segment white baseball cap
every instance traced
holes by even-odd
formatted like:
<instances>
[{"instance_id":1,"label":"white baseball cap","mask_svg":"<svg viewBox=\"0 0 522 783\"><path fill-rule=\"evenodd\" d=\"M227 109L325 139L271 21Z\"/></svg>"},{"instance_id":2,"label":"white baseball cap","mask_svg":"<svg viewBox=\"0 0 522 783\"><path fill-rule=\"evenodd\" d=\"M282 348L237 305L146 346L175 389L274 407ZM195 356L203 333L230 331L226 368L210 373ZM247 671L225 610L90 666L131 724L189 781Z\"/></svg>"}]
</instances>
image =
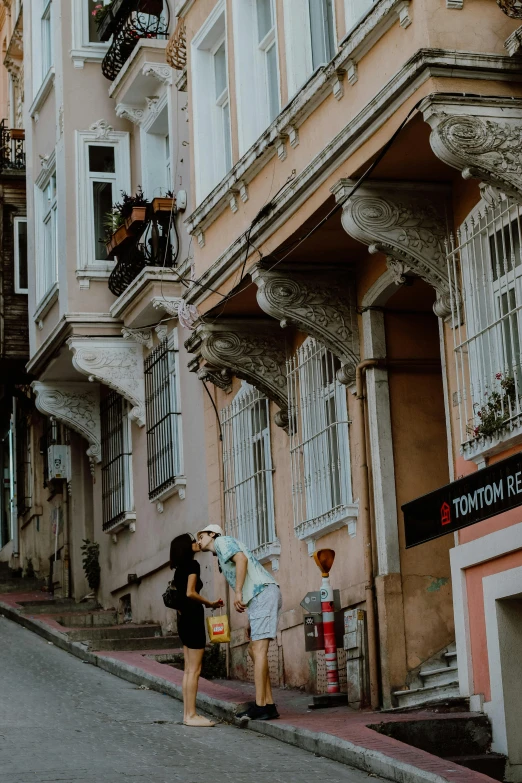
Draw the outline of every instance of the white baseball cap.
<instances>
[{"instance_id":1,"label":"white baseball cap","mask_svg":"<svg viewBox=\"0 0 522 783\"><path fill-rule=\"evenodd\" d=\"M225 535L223 529L219 525L215 524L210 524L205 527L196 533L196 537L198 538L200 534L204 532L215 533L216 535L223 536Z\"/></svg>"}]
</instances>

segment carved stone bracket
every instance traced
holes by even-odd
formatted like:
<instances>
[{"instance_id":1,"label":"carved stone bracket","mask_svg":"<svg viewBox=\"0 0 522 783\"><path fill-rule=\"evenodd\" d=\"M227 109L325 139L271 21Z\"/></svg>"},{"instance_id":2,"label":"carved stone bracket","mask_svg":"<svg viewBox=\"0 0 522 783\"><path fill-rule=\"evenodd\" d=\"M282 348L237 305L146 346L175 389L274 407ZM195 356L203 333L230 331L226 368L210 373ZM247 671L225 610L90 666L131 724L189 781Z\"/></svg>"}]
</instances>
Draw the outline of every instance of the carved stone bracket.
<instances>
[{"instance_id":1,"label":"carved stone bracket","mask_svg":"<svg viewBox=\"0 0 522 783\"><path fill-rule=\"evenodd\" d=\"M435 154L447 164L459 170L465 179L474 178L497 188L510 197L522 203L522 100L505 98L460 98L458 106L451 97L441 94L424 100L420 107L425 119L432 128L430 143Z\"/></svg>"},{"instance_id":2,"label":"carved stone bracket","mask_svg":"<svg viewBox=\"0 0 522 783\"><path fill-rule=\"evenodd\" d=\"M99 400L99 388L88 383L76 382L68 382L58 383L33 381L32 386L36 396L36 405L39 411L45 415L56 419L85 438L90 445L87 451L88 456L92 462L101 462L101 442Z\"/></svg>"},{"instance_id":3,"label":"carved stone bracket","mask_svg":"<svg viewBox=\"0 0 522 783\"><path fill-rule=\"evenodd\" d=\"M206 379L210 380L221 388L229 386L231 373L248 382L280 407L280 412L275 416L276 425L284 427L288 427L288 411L285 340L277 324L261 320L220 319L216 324L200 323L185 344L189 351L198 355L206 362L201 368L196 360L190 363L189 368L205 375Z\"/></svg>"},{"instance_id":4,"label":"carved stone bracket","mask_svg":"<svg viewBox=\"0 0 522 783\"><path fill-rule=\"evenodd\" d=\"M338 201L343 204L342 223L348 234L368 246L370 253L383 252L387 257L387 263L398 284L403 283L406 273L417 275L434 287L437 295L433 310L438 317L445 318L451 316L451 298L457 294L452 290L447 270L445 241L447 237L446 208L449 193L445 187L403 182L369 182L360 187L353 197L349 196L355 182L341 179L332 190Z\"/></svg>"},{"instance_id":5,"label":"carved stone bracket","mask_svg":"<svg viewBox=\"0 0 522 783\"><path fill-rule=\"evenodd\" d=\"M150 350L153 346L153 338L151 329L144 329L123 327L121 331L124 339L129 340L133 340Z\"/></svg>"},{"instance_id":6,"label":"carved stone bracket","mask_svg":"<svg viewBox=\"0 0 522 783\"><path fill-rule=\"evenodd\" d=\"M68 344L73 354L73 365L77 371L88 376L90 381L98 381L113 389L130 402L134 406L129 415L141 428L145 423L145 399L143 357L143 347L135 342L116 338L73 338L68 339Z\"/></svg>"},{"instance_id":7,"label":"carved stone bracket","mask_svg":"<svg viewBox=\"0 0 522 783\"><path fill-rule=\"evenodd\" d=\"M263 311L280 321L282 327L291 322L301 331L312 336L321 342L341 360L343 366L338 379L344 383L352 383L355 379L355 368L360 359L354 283L338 269L327 269L323 267L306 270L289 267L278 267L274 270L266 270L261 263L251 270L251 275L258 288L257 300Z\"/></svg>"}]
</instances>

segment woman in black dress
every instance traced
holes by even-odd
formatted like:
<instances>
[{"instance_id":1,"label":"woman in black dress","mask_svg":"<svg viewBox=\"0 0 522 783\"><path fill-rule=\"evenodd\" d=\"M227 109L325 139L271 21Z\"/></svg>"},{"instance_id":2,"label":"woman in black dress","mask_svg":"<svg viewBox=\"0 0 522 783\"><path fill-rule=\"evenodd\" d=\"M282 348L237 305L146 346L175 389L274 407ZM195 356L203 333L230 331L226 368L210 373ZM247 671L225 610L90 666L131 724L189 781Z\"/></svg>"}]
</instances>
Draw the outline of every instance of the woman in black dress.
<instances>
[{"instance_id":1,"label":"woman in black dress","mask_svg":"<svg viewBox=\"0 0 522 783\"><path fill-rule=\"evenodd\" d=\"M177 591L183 598L182 606L178 613L178 634L183 644L184 656L184 674L183 679L184 725L208 727L216 725L196 712L196 699L203 655L206 642L204 611L205 606L213 609L223 606L223 600L209 601L200 594L203 584L200 575L200 565L194 558L195 552L199 551L199 545L190 534L186 533L176 537L171 543L170 556L170 565L175 571L173 580Z\"/></svg>"}]
</instances>

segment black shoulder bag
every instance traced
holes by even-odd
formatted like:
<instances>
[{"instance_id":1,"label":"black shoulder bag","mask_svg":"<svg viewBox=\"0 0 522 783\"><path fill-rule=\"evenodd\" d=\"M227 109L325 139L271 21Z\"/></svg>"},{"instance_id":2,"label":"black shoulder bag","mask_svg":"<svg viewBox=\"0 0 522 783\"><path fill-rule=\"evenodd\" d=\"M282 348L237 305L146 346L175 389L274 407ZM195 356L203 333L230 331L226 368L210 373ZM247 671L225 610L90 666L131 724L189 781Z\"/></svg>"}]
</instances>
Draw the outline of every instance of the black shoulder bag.
<instances>
[{"instance_id":1,"label":"black shoulder bag","mask_svg":"<svg viewBox=\"0 0 522 783\"><path fill-rule=\"evenodd\" d=\"M164 605L168 608L176 610L182 610L182 598L179 591L177 589L174 584L173 580L168 583L166 591L162 594Z\"/></svg>"}]
</instances>

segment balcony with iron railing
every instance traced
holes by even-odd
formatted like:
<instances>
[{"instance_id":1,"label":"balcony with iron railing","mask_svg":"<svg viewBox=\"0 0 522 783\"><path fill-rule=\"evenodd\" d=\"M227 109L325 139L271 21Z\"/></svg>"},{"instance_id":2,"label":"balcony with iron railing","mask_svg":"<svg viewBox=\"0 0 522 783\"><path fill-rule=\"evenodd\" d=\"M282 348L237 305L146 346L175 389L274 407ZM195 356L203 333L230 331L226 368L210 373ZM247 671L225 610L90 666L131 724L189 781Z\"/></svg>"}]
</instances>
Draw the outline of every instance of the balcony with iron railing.
<instances>
[{"instance_id":1,"label":"balcony with iron railing","mask_svg":"<svg viewBox=\"0 0 522 783\"><path fill-rule=\"evenodd\" d=\"M175 203L173 198L156 198L146 206L134 208L124 224L117 229L107 243L108 258L115 258L117 262L109 278L108 285L111 292L117 297L121 296L133 281L145 267L152 267L170 269L176 265L179 245L175 222L172 218Z\"/></svg>"},{"instance_id":2,"label":"balcony with iron railing","mask_svg":"<svg viewBox=\"0 0 522 783\"><path fill-rule=\"evenodd\" d=\"M98 24L98 32L101 41L109 41L110 45L102 63L102 73L109 81L114 81L126 63L139 40L144 39L157 39L164 40L168 39L170 19L170 12L167 0L114 0L100 10L101 18Z\"/></svg>"},{"instance_id":3,"label":"balcony with iron railing","mask_svg":"<svg viewBox=\"0 0 522 783\"><path fill-rule=\"evenodd\" d=\"M5 119L0 122L0 173L25 173L26 164L25 141L25 130L18 128L7 128L7 122Z\"/></svg>"}]
</instances>

